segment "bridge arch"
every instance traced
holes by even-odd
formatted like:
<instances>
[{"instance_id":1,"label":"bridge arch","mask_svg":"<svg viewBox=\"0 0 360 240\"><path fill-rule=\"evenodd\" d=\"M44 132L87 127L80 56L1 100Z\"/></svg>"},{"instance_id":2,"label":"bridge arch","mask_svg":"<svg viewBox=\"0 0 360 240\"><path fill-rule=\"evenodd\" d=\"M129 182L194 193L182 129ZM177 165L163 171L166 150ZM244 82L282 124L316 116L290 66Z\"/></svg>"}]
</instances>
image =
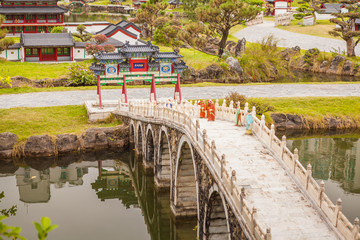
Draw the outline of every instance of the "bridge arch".
<instances>
[{"instance_id":1,"label":"bridge arch","mask_svg":"<svg viewBox=\"0 0 360 240\"><path fill-rule=\"evenodd\" d=\"M208 202L205 207L204 224L204 239L219 239L230 240L231 238L228 213L223 194L219 191L218 186L215 184L210 188L208 198Z\"/></svg>"},{"instance_id":2,"label":"bridge arch","mask_svg":"<svg viewBox=\"0 0 360 240\"><path fill-rule=\"evenodd\" d=\"M145 151L145 157L146 163L154 164L155 158L155 143L154 132L150 124L147 126L146 133Z\"/></svg>"},{"instance_id":3,"label":"bridge arch","mask_svg":"<svg viewBox=\"0 0 360 240\"><path fill-rule=\"evenodd\" d=\"M180 215L191 216L198 216L199 203L198 202L198 187L196 167L194 159L194 155L193 150L190 139L189 140L187 136L183 135L179 142L176 161L175 175L174 186L174 199L175 215L182 216ZM177 209L180 209L179 214L177 210Z\"/></svg>"},{"instance_id":4,"label":"bridge arch","mask_svg":"<svg viewBox=\"0 0 360 240\"><path fill-rule=\"evenodd\" d=\"M155 175L156 173L156 178L155 178L158 184L159 185L163 185L161 184L168 185L165 183L170 183L171 175L171 150L170 146L169 137L166 127L162 126L160 130L159 137L159 141L158 139L159 144L157 158L155 165L156 163L156 168Z\"/></svg>"},{"instance_id":5,"label":"bridge arch","mask_svg":"<svg viewBox=\"0 0 360 240\"><path fill-rule=\"evenodd\" d=\"M129 133L130 140L129 138L130 144L134 144L135 142L136 137L135 124L133 120L131 120L129 128L130 134Z\"/></svg>"},{"instance_id":6,"label":"bridge arch","mask_svg":"<svg viewBox=\"0 0 360 240\"><path fill-rule=\"evenodd\" d=\"M136 142L135 149L138 154L143 154L143 134L142 125L140 121L139 121L137 125L137 129L136 133L137 137L136 138Z\"/></svg>"}]
</instances>

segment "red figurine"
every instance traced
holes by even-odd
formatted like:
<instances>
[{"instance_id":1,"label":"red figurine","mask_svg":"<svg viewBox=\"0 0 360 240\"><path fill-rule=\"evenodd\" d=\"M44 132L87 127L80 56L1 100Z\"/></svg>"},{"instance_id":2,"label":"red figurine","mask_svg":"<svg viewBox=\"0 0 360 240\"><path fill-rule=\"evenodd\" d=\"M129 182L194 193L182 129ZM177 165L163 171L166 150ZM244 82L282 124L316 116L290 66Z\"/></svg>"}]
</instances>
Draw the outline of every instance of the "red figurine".
<instances>
[{"instance_id":1,"label":"red figurine","mask_svg":"<svg viewBox=\"0 0 360 240\"><path fill-rule=\"evenodd\" d=\"M214 103L210 100L208 104L208 113L207 118L208 116L208 121L215 121L215 107Z\"/></svg>"},{"instance_id":2,"label":"red figurine","mask_svg":"<svg viewBox=\"0 0 360 240\"><path fill-rule=\"evenodd\" d=\"M202 99L199 103L200 107L200 118L205 118L206 105L205 104L203 100Z\"/></svg>"}]
</instances>

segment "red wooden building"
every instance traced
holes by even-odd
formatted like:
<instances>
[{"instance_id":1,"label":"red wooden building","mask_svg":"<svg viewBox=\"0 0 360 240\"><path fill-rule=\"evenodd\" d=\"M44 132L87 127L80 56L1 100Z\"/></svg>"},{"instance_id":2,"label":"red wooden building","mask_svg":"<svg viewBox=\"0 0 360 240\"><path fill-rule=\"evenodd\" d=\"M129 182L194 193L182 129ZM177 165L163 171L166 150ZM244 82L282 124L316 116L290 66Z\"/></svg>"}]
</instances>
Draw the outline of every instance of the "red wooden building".
<instances>
[{"instance_id":1,"label":"red wooden building","mask_svg":"<svg viewBox=\"0 0 360 240\"><path fill-rule=\"evenodd\" d=\"M52 27L57 26L64 26L64 13L68 11L68 10L61 7L57 6L57 0L0 0L1 3L0 8L0 14L5 15L5 21L2 26L4 28L8 28L8 35L20 35L21 32L26 33L45 33L50 32Z\"/></svg>"}]
</instances>

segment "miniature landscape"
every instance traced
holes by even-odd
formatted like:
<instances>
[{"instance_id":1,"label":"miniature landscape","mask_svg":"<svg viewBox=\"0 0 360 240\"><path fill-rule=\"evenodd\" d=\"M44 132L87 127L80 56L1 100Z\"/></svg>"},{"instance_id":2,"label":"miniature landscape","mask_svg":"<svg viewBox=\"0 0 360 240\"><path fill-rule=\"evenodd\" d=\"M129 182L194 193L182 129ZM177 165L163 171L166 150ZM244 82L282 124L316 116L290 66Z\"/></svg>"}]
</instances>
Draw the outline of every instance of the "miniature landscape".
<instances>
[{"instance_id":1,"label":"miniature landscape","mask_svg":"<svg viewBox=\"0 0 360 240\"><path fill-rule=\"evenodd\" d=\"M111 239L122 236L126 239L343 239L360 240L359 218L360 214L360 47L360 5L357 1L283 0L125 0L39 0L0 0L0 160L0 239ZM73 221L64 215L64 208L75 214ZM70 197L73 203L59 202Z\"/></svg>"}]
</instances>

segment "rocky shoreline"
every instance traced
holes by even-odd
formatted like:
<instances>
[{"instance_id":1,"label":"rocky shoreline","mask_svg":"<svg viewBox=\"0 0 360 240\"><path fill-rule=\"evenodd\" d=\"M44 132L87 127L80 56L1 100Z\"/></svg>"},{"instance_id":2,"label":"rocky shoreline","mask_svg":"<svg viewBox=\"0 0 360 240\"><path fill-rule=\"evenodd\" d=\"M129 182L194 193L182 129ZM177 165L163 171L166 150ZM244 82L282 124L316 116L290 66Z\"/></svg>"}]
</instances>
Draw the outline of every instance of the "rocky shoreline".
<instances>
[{"instance_id":1,"label":"rocky shoreline","mask_svg":"<svg viewBox=\"0 0 360 240\"><path fill-rule=\"evenodd\" d=\"M128 127L122 125L117 127L103 128L92 128L88 129L83 133L79 135L73 134L61 134L53 136L45 135L38 135L29 137L25 142L19 143L17 135L9 132L0 133L0 160L27 158L50 157L90 152L94 151L111 149L112 150L119 150L129 146L129 134Z\"/></svg>"}]
</instances>

